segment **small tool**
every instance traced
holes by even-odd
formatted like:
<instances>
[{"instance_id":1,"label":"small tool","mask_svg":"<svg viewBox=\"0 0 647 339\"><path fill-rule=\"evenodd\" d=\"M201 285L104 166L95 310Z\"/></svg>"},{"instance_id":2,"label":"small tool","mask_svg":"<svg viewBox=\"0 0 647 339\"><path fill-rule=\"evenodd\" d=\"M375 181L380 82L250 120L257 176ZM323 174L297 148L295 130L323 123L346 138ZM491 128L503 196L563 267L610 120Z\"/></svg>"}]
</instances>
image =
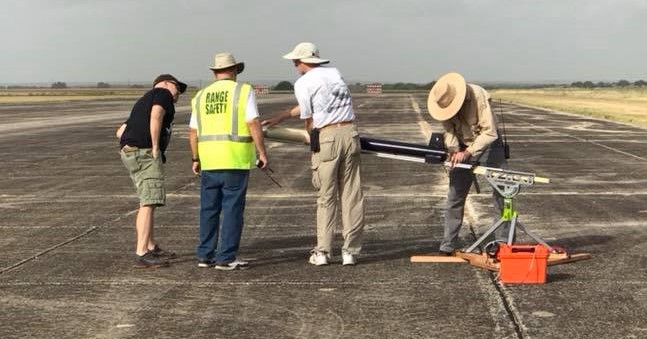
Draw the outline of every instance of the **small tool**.
<instances>
[{"instance_id":1,"label":"small tool","mask_svg":"<svg viewBox=\"0 0 647 339\"><path fill-rule=\"evenodd\" d=\"M267 169L263 169L262 168L264 164L264 162L259 159L257 159L256 164L257 167L262 169L265 174L274 184L280 188L282 188L282 186L269 174L271 173L273 174L274 173L272 169L269 167L265 168Z\"/></svg>"}]
</instances>

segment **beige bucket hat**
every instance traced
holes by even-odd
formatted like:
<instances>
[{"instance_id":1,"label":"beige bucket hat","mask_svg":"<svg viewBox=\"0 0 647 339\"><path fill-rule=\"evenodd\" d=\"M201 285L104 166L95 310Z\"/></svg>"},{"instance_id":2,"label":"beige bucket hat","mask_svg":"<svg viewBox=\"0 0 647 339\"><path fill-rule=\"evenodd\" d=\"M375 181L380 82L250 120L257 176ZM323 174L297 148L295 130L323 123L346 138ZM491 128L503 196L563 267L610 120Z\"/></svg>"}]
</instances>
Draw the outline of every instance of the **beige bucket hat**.
<instances>
[{"instance_id":1,"label":"beige bucket hat","mask_svg":"<svg viewBox=\"0 0 647 339\"><path fill-rule=\"evenodd\" d=\"M458 113L465 99L467 87L466 82L462 75L452 72L446 74L439 78L430 91L427 103L428 111L433 118L440 121L448 120Z\"/></svg>"},{"instance_id":2,"label":"beige bucket hat","mask_svg":"<svg viewBox=\"0 0 647 339\"><path fill-rule=\"evenodd\" d=\"M327 59L321 59L320 57L318 48L313 43L307 42L303 42L296 45L294 49L289 53L283 56L283 58L293 60L299 60L304 63L319 64L323 64L331 62Z\"/></svg>"},{"instance_id":3,"label":"beige bucket hat","mask_svg":"<svg viewBox=\"0 0 647 339\"><path fill-rule=\"evenodd\" d=\"M233 66L237 66L237 74L243 72L245 66L243 61L237 63L232 53L225 52L223 53L219 53L215 55L214 61L214 65L209 68L212 70L219 70L228 68Z\"/></svg>"}]
</instances>

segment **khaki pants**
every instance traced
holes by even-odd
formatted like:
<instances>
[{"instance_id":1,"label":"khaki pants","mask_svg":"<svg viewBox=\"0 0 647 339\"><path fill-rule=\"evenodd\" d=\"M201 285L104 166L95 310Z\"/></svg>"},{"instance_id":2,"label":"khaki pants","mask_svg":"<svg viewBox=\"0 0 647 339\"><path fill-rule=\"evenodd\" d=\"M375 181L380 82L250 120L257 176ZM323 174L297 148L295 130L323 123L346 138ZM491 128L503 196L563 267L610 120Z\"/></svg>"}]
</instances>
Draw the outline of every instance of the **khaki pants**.
<instances>
[{"instance_id":1,"label":"khaki pants","mask_svg":"<svg viewBox=\"0 0 647 339\"><path fill-rule=\"evenodd\" d=\"M334 234L337 224L337 211L341 209L342 234L344 239L343 250L355 255L360 253L364 223L364 199L361 186L360 171L360 151L359 136L356 127L352 124L333 126L322 129L320 133L320 152L312 153L313 187L318 190L317 211L317 245L314 250L326 253L331 253Z\"/></svg>"}]
</instances>

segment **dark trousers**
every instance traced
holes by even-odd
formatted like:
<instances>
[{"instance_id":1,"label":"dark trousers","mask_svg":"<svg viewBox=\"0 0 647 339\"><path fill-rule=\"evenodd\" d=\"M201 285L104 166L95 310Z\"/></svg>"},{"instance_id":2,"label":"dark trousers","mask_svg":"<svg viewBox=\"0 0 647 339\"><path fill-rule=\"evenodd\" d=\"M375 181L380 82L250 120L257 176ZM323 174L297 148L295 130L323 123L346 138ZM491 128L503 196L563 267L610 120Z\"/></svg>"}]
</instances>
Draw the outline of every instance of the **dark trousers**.
<instances>
[{"instance_id":1,"label":"dark trousers","mask_svg":"<svg viewBox=\"0 0 647 339\"><path fill-rule=\"evenodd\" d=\"M471 170L456 168L450 171L449 176L449 188L445 213L444 234L440 247L440 251L446 252L450 252L454 250L458 247L458 235L463 222L464 209L467 196L475 178ZM503 143L500 138L493 142L475 163L476 164L490 167L507 168L507 162L504 155ZM501 216L501 212L503 208L503 197L493 188L492 198L494 209L494 222L498 221ZM506 241L510 224L506 221L494 234L496 240Z\"/></svg>"}]
</instances>

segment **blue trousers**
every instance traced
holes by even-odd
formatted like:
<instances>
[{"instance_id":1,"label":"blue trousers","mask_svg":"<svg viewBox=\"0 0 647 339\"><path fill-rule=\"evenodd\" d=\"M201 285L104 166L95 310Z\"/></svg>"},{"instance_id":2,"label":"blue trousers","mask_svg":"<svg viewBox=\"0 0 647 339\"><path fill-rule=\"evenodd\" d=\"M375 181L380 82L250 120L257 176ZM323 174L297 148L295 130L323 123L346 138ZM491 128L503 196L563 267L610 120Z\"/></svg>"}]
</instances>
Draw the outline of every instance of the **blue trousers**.
<instances>
[{"instance_id":1,"label":"blue trousers","mask_svg":"<svg viewBox=\"0 0 647 339\"><path fill-rule=\"evenodd\" d=\"M201 259L215 259L216 263L222 264L234 261L239 247L243 226L243 220L249 176L249 170L206 170L201 172L199 243L197 247L197 256ZM222 223L219 221L222 213Z\"/></svg>"}]
</instances>

